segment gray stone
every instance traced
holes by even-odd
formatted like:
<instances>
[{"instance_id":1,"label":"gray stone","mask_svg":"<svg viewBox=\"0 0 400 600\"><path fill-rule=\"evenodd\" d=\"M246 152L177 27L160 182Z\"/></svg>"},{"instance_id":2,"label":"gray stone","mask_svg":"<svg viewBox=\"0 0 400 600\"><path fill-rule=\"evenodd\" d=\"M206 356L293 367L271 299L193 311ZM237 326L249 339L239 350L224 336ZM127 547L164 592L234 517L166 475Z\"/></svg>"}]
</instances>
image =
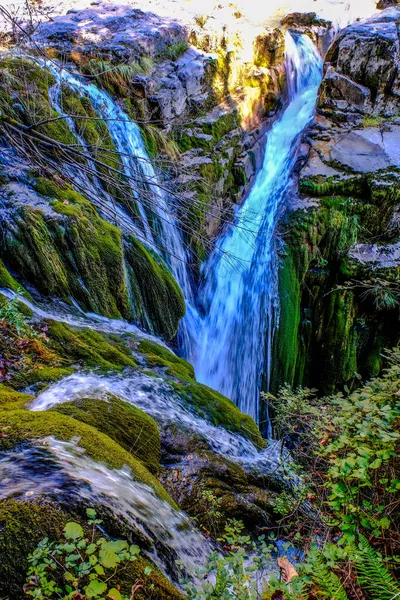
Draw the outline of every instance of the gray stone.
<instances>
[{"instance_id":1,"label":"gray stone","mask_svg":"<svg viewBox=\"0 0 400 600\"><path fill-rule=\"evenodd\" d=\"M324 107L339 108L339 110L355 110L365 113L372 111L371 94L370 90L366 87L356 83L347 77L336 72L332 66L329 66L321 85L319 93L319 105Z\"/></svg>"},{"instance_id":2,"label":"gray stone","mask_svg":"<svg viewBox=\"0 0 400 600\"><path fill-rule=\"evenodd\" d=\"M400 266L400 242L395 242L397 243L380 245L376 244L355 244L348 252L349 257L363 264L368 264L373 269L391 268L392 267Z\"/></svg>"},{"instance_id":3,"label":"gray stone","mask_svg":"<svg viewBox=\"0 0 400 600\"><path fill-rule=\"evenodd\" d=\"M382 146L367 139L354 131L340 137L338 141L331 149L329 155L329 160L337 162L357 172L363 173L375 171L391 166L391 161Z\"/></svg>"}]
</instances>

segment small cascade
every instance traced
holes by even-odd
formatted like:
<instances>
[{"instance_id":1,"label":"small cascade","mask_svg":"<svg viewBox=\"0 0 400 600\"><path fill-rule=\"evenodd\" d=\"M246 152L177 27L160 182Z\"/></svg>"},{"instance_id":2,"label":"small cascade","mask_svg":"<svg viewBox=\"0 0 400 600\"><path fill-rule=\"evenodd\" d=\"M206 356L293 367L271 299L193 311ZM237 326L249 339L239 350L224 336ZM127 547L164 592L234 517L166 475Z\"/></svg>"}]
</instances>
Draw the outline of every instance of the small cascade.
<instances>
[{"instance_id":1,"label":"small cascade","mask_svg":"<svg viewBox=\"0 0 400 600\"><path fill-rule=\"evenodd\" d=\"M165 343L162 339L143 331L135 325L122 319L113 319L89 312L84 312L72 298L71 301L75 307L75 312L61 301L44 304L35 303L9 289L0 288L0 294L11 300L18 296L18 300L32 310L34 316L38 319L47 319L65 323L74 327L88 327L96 331L107 333L121 334L128 333L132 334L139 339L149 340L169 349L171 353L172 351Z\"/></svg>"},{"instance_id":2,"label":"small cascade","mask_svg":"<svg viewBox=\"0 0 400 600\"><path fill-rule=\"evenodd\" d=\"M97 114L105 120L113 142L121 160L132 197L138 208L140 215L141 238L155 251L162 254L179 284L184 295L187 307L187 314L180 324L179 337L180 347L183 353L188 356L193 343L191 339L198 319L194 301L193 292L187 265L188 257L176 219L168 200L168 194L157 175L145 148L140 129L107 93L64 68L57 69L53 63L46 64L58 82L51 90L51 100L54 108L59 114L63 114L62 103L62 90L64 84L81 96L88 97ZM115 201L108 196L108 204L122 219L122 230L127 217L130 222L129 231L136 233L138 227L123 211L119 215ZM95 188L91 196L106 195L100 183L95 177L93 182L79 181L80 187ZM76 132L72 119L66 119L69 126ZM81 144L85 148L84 140L80 140ZM87 152L89 164L91 156Z\"/></svg>"},{"instance_id":3,"label":"small cascade","mask_svg":"<svg viewBox=\"0 0 400 600\"><path fill-rule=\"evenodd\" d=\"M289 105L281 117L274 125L268 135L263 165L248 196L236 215L234 222L224 234L216 250L203 268L205 283L200 293L205 315L193 354L197 379L231 398L242 411L250 415L258 422L260 413L260 390L263 376L268 389L271 367L272 339L279 309L276 256L274 245L274 232L279 208L284 200L295 161L300 135L312 118L322 69L321 59L310 39L306 36L286 34L286 55L289 95Z\"/></svg>"},{"instance_id":4,"label":"small cascade","mask_svg":"<svg viewBox=\"0 0 400 600\"><path fill-rule=\"evenodd\" d=\"M230 460L239 463L245 468L260 474L271 474L280 471L282 464L286 465L290 460L289 452L282 450L280 442L271 442L264 451L259 451L249 440L240 435L229 432L223 428L215 426L189 411L184 405L179 395L175 393L172 386L162 378L151 377L143 373L135 372L126 376L117 375L105 376L94 374L75 374L65 378L39 394L30 407L34 411L46 410L58 404L89 397L93 398L106 399L109 394L115 395L127 402L142 409L159 423L160 427L177 424L182 428L194 433L205 441L213 451Z\"/></svg>"},{"instance_id":5,"label":"small cascade","mask_svg":"<svg viewBox=\"0 0 400 600\"><path fill-rule=\"evenodd\" d=\"M38 499L43 496L68 505L82 501L89 506L102 506L108 509L150 545L151 549L148 554L166 574L173 573L175 561L180 561L188 573L194 575L196 568L202 565L212 550L211 545L193 528L187 515L174 509L170 504L156 497L152 489L146 485L134 480L128 468L118 469L110 469L103 464L92 461L75 442L63 442L50 437L38 441L32 445L25 445L14 450L0 453L0 478L3 484L0 493L0 500L8 497Z\"/></svg>"}]
</instances>

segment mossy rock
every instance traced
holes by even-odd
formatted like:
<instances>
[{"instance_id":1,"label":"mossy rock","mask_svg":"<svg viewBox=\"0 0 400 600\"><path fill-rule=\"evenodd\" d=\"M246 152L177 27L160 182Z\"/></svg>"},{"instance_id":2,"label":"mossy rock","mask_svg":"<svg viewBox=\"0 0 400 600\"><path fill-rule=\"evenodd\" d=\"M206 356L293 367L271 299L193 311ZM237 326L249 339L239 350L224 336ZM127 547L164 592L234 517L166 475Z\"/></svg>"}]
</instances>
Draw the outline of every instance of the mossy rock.
<instances>
[{"instance_id":1,"label":"mossy rock","mask_svg":"<svg viewBox=\"0 0 400 600\"><path fill-rule=\"evenodd\" d=\"M71 296L81 303L84 308L108 316L118 318L122 316L128 318L131 314L125 278L122 239L120 230L100 217L93 206L82 196L69 187L62 188L47 179L39 178L36 182L36 191L48 199L57 215L46 215L40 210L29 207L21 208L15 212L13 226L6 232L3 251L10 265L21 277L37 287L40 292L46 295L57 295L66 300Z\"/></svg>"},{"instance_id":2,"label":"mossy rock","mask_svg":"<svg viewBox=\"0 0 400 600\"><path fill-rule=\"evenodd\" d=\"M49 504L42 505L31 502L19 502L12 499L0 500L0 593L1 597L17 600L22 600L26 597L23 591L23 586L26 580L26 573L29 566L28 559L29 552L33 552L39 542L45 537L57 540L62 538L64 526L68 519L61 509Z\"/></svg>"},{"instance_id":3,"label":"mossy rock","mask_svg":"<svg viewBox=\"0 0 400 600\"><path fill-rule=\"evenodd\" d=\"M0 440L0 446L8 448L13 444L34 439L40 439L48 436L52 436L59 440L68 441L74 438L79 438L79 444L93 460L104 463L111 468L119 469L126 465L131 469L133 477L151 487L159 498L167 501L175 506L169 496L158 481L140 461L129 453L111 438L93 427L64 414L54 411L32 411L21 409L8 409L6 405L1 407L0 416L0 430L8 431L4 440ZM11 396L10 401L16 403Z\"/></svg>"},{"instance_id":4,"label":"mossy rock","mask_svg":"<svg viewBox=\"0 0 400 600\"><path fill-rule=\"evenodd\" d=\"M72 520L76 520L74 515L67 514L65 507L61 508L55 504L43 501L40 503L36 502L18 501L8 499L0 501L0 593L2 597L18 600L22 600L26 597L23 591L23 586L26 580L26 573L29 566L28 559L29 554L34 551L38 544L44 537L48 537L51 541L59 542L64 540L63 531L66 523ZM123 572L119 573L116 579L121 587L121 592L129 595L133 586L139 579L143 579L145 586L135 594L135 598L142 600L152 597L161 600L183 600L183 596L156 567L140 554L136 561L129 563ZM150 574L145 574L145 569L150 566L152 570ZM84 526L89 536L91 532Z\"/></svg>"},{"instance_id":5,"label":"mossy rock","mask_svg":"<svg viewBox=\"0 0 400 600\"><path fill-rule=\"evenodd\" d=\"M167 349L147 340L140 342L139 349L144 355L149 365L154 366L166 367L166 374L171 375L180 381L172 383L174 389L185 403L199 416L209 421L214 425L221 426L230 431L239 433L253 442L256 447L263 448L265 443L253 419L241 412L233 402L218 392L206 386L195 381L194 371L192 365L183 359L176 356Z\"/></svg>"},{"instance_id":6,"label":"mossy rock","mask_svg":"<svg viewBox=\"0 0 400 600\"><path fill-rule=\"evenodd\" d=\"M131 235L126 243L126 265L132 293L135 317L143 325L148 327L150 321L152 330L167 339L172 339L176 334L180 320L185 314L186 309L183 295L181 289L162 259L147 249Z\"/></svg>"},{"instance_id":7,"label":"mossy rock","mask_svg":"<svg viewBox=\"0 0 400 600\"><path fill-rule=\"evenodd\" d=\"M39 132L56 141L66 144L77 144L77 138L71 131L65 119L51 120L59 116L50 104L49 91L56 82L51 73L34 61L23 58L6 58L0 61L0 109L3 114L27 126L31 126L43 121L47 121L38 128Z\"/></svg>"},{"instance_id":8,"label":"mossy rock","mask_svg":"<svg viewBox=\"0 0 400 600\"><path fill-rule=\"evenodd\" d=\"M166 348L148 340L141 340L138 347L139 351L145 355L147 362L150 366L158 366L167 368L167 373L185 381L195 379L194 367L186 360L177 356L172 352Z\"/></svg>"},{"instance_id":9,"label":"mossy rock","mask_svg":"<svg viewBox=\"0 0 400 600\"><path fill-rule=\"evenodd\" d=\"M151 417L138 408L114 396L109 395L105 400L99 399L84 398L58 405L51 409L89 425L106 434L128 452L138 459L142 461L151 472L157 474L159 470L161 454L160 435L157 424Z\"/></svg>"},{"instance_id":10,"label":"mossy rock","mask_svg":"<svg viewBox=\"0 0 400 600\"><path fill-rule=\"evenodd\" d=\"M73 373L75 369L62 367L50 367L39 365L27 371L19 372L15 373L12 378L12 384L14 387L25 388L33 385L42 384L39 388L45 387L47 384L55 382Z\"/></svg>"},{"instance_id":11,"label":"mossy rock","mask_svg":"<svg viewBox=\"0 0 400 600\"><path fill-rule=\"evenodd\" d=\"M265 441L262 437L256 424L251 417L241 412L238 407L226 397L214 390L200 383L194 381L189 383L173 383L174 389L197 415L211 422L213 425L222 427L229 431L240 434L251 441L257 448L261 449L265 447Z\"/></svg>"},{"instance_id":12,"label":"mossy rock","mask_svg":"<svg viewBox=\"0 0 400 600\"><path fill-rule=\"evenodd\" d=\"M27 408L30 402L34 399L34 395L29 394L25 393L19 392L4 384L0 384L0 410L13 410Z\"/></svg>"},{"instance_id":13,"label":"mossy rock","mask_svg":"<svg viewBox=\"0 0 400 600\"><path fill-rule=\"evenodd\" d=\"M129 349L122 341L117 341L111 337L88 328L76 330L71 329L67 324L53 321L47 321L48 327L47 334L51 342L51 345L59 356L62 356L65 362L74 363L80 360L86 367L96 367L106 370L115 370L120 371L125 367L133 367L137 365L133 358Z\"/></svg>"},{"instance_id":14,"label":"mossy rock","mask_svg":"<svg viewBox=\"0 0 400 600\"><path fill-rule=\"evenodd\" d=\"M3 261L0 260L0 288L10 289L15 292L17 292L25 296L26 298L31 299L31 296L27 290L20 285L8 271L4 265Z\"/></svg>"}]
</instances>

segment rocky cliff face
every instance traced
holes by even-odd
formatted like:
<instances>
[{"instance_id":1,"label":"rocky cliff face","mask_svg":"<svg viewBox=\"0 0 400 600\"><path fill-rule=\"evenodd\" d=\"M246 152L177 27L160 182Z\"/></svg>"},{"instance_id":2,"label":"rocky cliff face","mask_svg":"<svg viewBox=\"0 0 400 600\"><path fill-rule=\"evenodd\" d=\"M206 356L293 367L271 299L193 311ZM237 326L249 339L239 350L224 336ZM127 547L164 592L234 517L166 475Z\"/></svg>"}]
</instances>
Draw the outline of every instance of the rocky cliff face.
<instances>
[{"instance_id":1,"label":"rocky cliff face","mask_svg":"<svg viewBox=\"0 0 400 600\"><path fill-rule=\"evenodd\" d=\"M281 223L285 248L280 268L281 317L275 343L276 370L274 386L284 381L296 384L312 384L327 393L347 383L349 387L360 376L369 377L377 374L383 363L382 349L397 343L399 338L399 201L400 136L399 53L398 25L400 17L399 8L390 8L370 19L356 23L340 32L327 53L315 121L306 134L299 164L299 192Z\"/></svg>"}]
</instances>

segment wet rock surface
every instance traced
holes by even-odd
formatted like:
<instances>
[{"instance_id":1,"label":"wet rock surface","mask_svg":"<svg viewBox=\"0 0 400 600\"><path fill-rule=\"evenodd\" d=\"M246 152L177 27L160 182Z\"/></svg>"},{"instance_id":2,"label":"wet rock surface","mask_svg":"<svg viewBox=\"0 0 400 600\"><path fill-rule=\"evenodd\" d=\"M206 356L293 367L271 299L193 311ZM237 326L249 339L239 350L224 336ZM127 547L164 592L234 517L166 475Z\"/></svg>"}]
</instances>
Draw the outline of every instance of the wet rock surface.
<instances>
[{"instance_id":1,"label":"wet rock surface","mask_svg":"<svg viewBox=\"0 0 400 600\"><path fill-rule=\"evenodd\" d=\"M327 392L339 389L357 373L365 377L376 375L383 364L380 352L398 342L400 330L392 324L398 322L399 315L397 291L400 274L400 257L398 252L400 192L399 188L400 146L398 113L400 109L399 80L399 45L397 28L400 15L400 7L391 7L364 21L356 22L339 33L326 54L323 80L320 86L316 117L305 135L297 167L299 174L299 193L294 193L281 225L286 245L281 257L280 280L280 296L284 299L275 351L281 374L277 377L293 383L312 385ZM294 362L284 357L294 353L298 357Z\"/></svg>"}]
</instances>

